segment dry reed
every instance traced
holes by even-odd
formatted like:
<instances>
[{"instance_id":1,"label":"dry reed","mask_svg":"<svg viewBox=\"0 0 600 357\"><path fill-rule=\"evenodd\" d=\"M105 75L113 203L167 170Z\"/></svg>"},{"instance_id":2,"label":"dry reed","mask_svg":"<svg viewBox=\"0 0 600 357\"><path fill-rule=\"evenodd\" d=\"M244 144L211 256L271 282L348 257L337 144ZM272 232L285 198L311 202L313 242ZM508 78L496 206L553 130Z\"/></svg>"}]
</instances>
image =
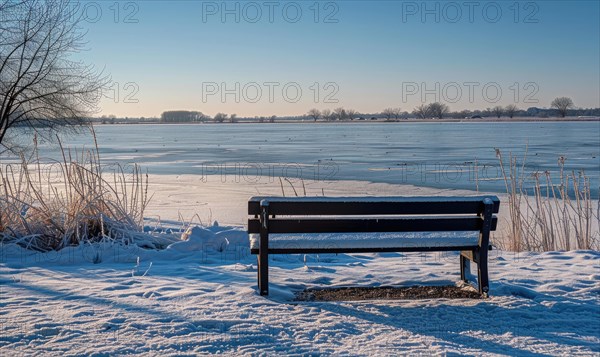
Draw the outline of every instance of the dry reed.
<instances>
[{"instance_id":1,"label":"dry reed","mask_svg":"<svg viewBox=\"0 0 600 357\"><path fill-rule=\"evenodd\" d=\"M101 165L97 144L93 150L72 151L65 149L59 141L63 160L45 161L40 158L37 143L34 139L34 148L30 156L20 155L20 163L0 166L0 239L2 243L16 243L26 248L41 251L57 250L69 246L97 242L110 242L122 244L137 244L144 247L155 248L158 241L148 234L143 233L144 210L148 202L148 175L143 173L138 164L126 168L120 165L105 166Z\"/></svg>"},{"instance_id":2,"label":"dry reed","mask_svg":"<svg viewBox=\"0 0 600 357\"><path fill-rule=\"evenodd\" d=\"M583 249L599 249L600 238L598 230L598 223L600 207L600 199L595 200L591 198L591 185L590 180L583 171L569 173L565 169L566 158L561 156L558 160L560 181L557 185L552 181L551 174L547 171L533 173L527 176L525 169L526 153L521 164L510 153L508 163L505 163L501 151L496 148L496 154L498 158L508 198L508 207L510 219L510 225L508 231L508 241L505 248L514 251L545 251ZM528 179L531 183L530 192L526 190L525 183Z\"/></svg>"}]
</instances>

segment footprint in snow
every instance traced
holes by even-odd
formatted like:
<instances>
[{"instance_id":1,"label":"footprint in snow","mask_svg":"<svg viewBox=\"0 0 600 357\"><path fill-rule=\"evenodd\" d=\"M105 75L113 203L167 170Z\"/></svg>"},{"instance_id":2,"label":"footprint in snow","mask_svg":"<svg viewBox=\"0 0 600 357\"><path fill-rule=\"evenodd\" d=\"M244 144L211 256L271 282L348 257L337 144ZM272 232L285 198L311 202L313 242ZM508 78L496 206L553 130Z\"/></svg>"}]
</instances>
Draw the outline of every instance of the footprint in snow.
<instances>
[{"instance_id":1,"label":"footprint in snow","mask_svg":"<svg viewBox=\"0 0 600 357\"><path fill-rule=\"evenodd\" d=\"M348 263L347 266L354 267L358 266L363 267L364 267L364 264L360 262L354 262L352 263Z\"/></svg>"},{"instance_id":2,"label":"footprint in snow","mask_svg":"<svg viewBox=\"0 0 600 357\"><path fill-rule=\"evenodd\" d=\"M76 318L86 316L94 316L95 314L95 312L91 310L89 311L82 311L74 314L73 317L74 318Z\"/></svg>"},{"instance_id":3,"label":"footprint in snow","mask_svg":"<svg viewBox=\"0 0 600 357\"><path fill-rule=\"evenodd\" d=\"M120 317L117 317L110 319L102 323L100 327L100 331L113 331L119 329L121 324L123 324L126 320L126 318Z\"/></svg>"},{"instance_id":4,"label":"footprint in snow","mask_svg":"<svg viewBox=\"0 0 600 357\"><path fill-rule=\"evenodd\" d=\"M34 332L37 336L38 335L45 337L50 337L55 336L60 334L61 330L60 328L48 327L50 328L43 328Z\"/></svg>"},{"instance_id":5,"label":"footprint in snow","mask_svg":"<svg viewBox=\"0 0 600 357\"><path fill-rule=\"evenodd\" d=\"M306 265L302 268L304 271L311 272L316 271L321 272L330 273L334 273L337 271L334 269L321 266L306 266Z\"/></svg>"},{"instance_id":6,"label":"footprint in snow","mask_svg":"<svg viewBox=\"0 0 600 357\"><path fill-rule=\"evenodd\" d=\"M142 297L147 298L151 298L160 297L163 295L158 292L154 291L147 291L142 294Z\"/></svg>"},{"instance_id":7,"label":"footprint in snow","mask_svg":"<svg viewBox=\"0 0 600 357\"><path fill-rule=\"evenodd\" d=\"M314 284L329 285L332 283L332 278L324 277L318 277L320 278L313 279L310 283Z\"/></svg>"}]
</instances>

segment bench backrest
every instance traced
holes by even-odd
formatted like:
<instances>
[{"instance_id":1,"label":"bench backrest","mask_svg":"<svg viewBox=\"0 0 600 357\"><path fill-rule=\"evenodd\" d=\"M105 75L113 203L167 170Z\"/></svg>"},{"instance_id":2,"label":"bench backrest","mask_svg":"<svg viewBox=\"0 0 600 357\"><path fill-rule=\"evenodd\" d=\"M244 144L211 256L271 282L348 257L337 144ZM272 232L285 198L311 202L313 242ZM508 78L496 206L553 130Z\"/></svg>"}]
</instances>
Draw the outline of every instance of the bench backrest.
<instances>
[{"instance_id":1,"label":"bench backrest","mask_svg":"<svg viewBox=\"0 0 600 357\"><path fill-rule=\"evenodd\" d=\"M490 230L496 230L497 218L494 214L499 212L500 200L495 196L477 196L475 197L296 197L292 198L278 197L252 197L248 204L249 219L248 233L261 233L261 222L268 221L268 226L262 227L270 233L332 233L355 232L400 232L439 231L481 231L486 223Z\"/></svg>"}]
</instances>

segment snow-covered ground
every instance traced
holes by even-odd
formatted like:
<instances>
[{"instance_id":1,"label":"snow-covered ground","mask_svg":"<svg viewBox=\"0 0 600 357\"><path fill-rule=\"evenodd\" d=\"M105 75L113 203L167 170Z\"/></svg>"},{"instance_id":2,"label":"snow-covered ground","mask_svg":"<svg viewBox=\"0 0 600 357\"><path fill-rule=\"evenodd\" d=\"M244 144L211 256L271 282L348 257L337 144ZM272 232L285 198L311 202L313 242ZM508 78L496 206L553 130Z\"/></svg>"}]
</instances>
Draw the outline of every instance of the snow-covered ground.
<instances>
[{"instance_id":1,"label":"snow-covered ground","mask_svg":"<svg viewBox=\"0 0 600 357\"><path fill-rule=\"evenodd\" d=\"M600 253L592 251L554 252L539 254L492 251L490 264L491 298L484 300L448 299L345 302L294 302L294 293L311 287L453 285L459 280L458 254L454 253L319 255L273 256L271 263L270 297L260 297L256 291L256 258L249 254L247 237L243 228L247 197L256 194L280 194L279 182L259 186L235 184L226 189L220 183L196 182L191 178L166 177L153 183L156 195L149 210L149 226L158 226L163 235L177 240L180 227L171 222L179 216L190 221L196 212L205 225L216 218L222 225L191 229L188 240L178 241L161 251L109 245L81 246L45 254L28 251L13 245L0 246L0 355L13 356L48 355L120 355L136 353L151 355L196 355L200 353L303 355L338 354L365 355L514 355L531 356L554 355L600 355ZM420 188L360 183L319 183L306 184L307 194L347 195L386 194L437 194ZM295 187L302 194L302 185Z\"/></svg>"},{"instance_id":2,"label":"snow-covered ground","mask_svg":"<svg viewBox=\"0 0 600 357\"><path fill-rule=\"evenodd\" d=\"M600 314L598 300L600 289L600 254L592 251L534 254L493 253L491 261L491 298L484 300L445 300L334 302L295 302L293 293L307 287L406 285L449 285L459 280L457 254L372 254L325 256L275 256L271 264L271 295L265 299L256 293L256 263L246 249L233 246L223 252L214 250L225 234L238 237L234 230L221 235L203 234L205 241L193 240L176 243L166 250L157 252L106 246L100 254L92 247L65 250L61 253L37 254L5 245L0 267L1 299L0 353L7 356L54 355L118 355L140 353L181 356L203 353L254 354L350 354L355 355L443 354L540 356L545 355L597 355L600 351ZM99 255L101 263L93 264Z\"/></svg>"}]
</instances>

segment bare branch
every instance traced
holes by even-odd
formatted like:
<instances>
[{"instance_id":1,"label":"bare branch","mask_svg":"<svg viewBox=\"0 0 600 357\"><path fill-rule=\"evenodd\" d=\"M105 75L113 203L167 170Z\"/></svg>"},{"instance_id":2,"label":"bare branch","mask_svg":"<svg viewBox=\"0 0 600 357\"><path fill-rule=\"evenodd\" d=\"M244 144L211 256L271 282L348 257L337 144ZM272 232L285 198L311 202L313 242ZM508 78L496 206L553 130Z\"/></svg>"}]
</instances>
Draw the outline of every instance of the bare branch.
<instances>
[{"instance_id":1,"label":"bare branch","mask_svg":"<svg viewBox=\"0 0 600 357\"><path fill-rule=\"evenodd\" d=\"M18 131L11 130L16 127L27 127L38 133L41 128L53 130L64 129L68 126L72 129L87 123L87 119L97 111L102 89L108 84L108 77L97 71L92 67L70 59L71 55L79 51L83 46L83 32L80 25L83 18L76 15L76 9L71 6L68 0L48 0L44 1L30 0L14 1L0 0L0 10L3 16L0 22L0 145L4 145L7 134L18 135Z\"/></svg>"}]
</instances>

